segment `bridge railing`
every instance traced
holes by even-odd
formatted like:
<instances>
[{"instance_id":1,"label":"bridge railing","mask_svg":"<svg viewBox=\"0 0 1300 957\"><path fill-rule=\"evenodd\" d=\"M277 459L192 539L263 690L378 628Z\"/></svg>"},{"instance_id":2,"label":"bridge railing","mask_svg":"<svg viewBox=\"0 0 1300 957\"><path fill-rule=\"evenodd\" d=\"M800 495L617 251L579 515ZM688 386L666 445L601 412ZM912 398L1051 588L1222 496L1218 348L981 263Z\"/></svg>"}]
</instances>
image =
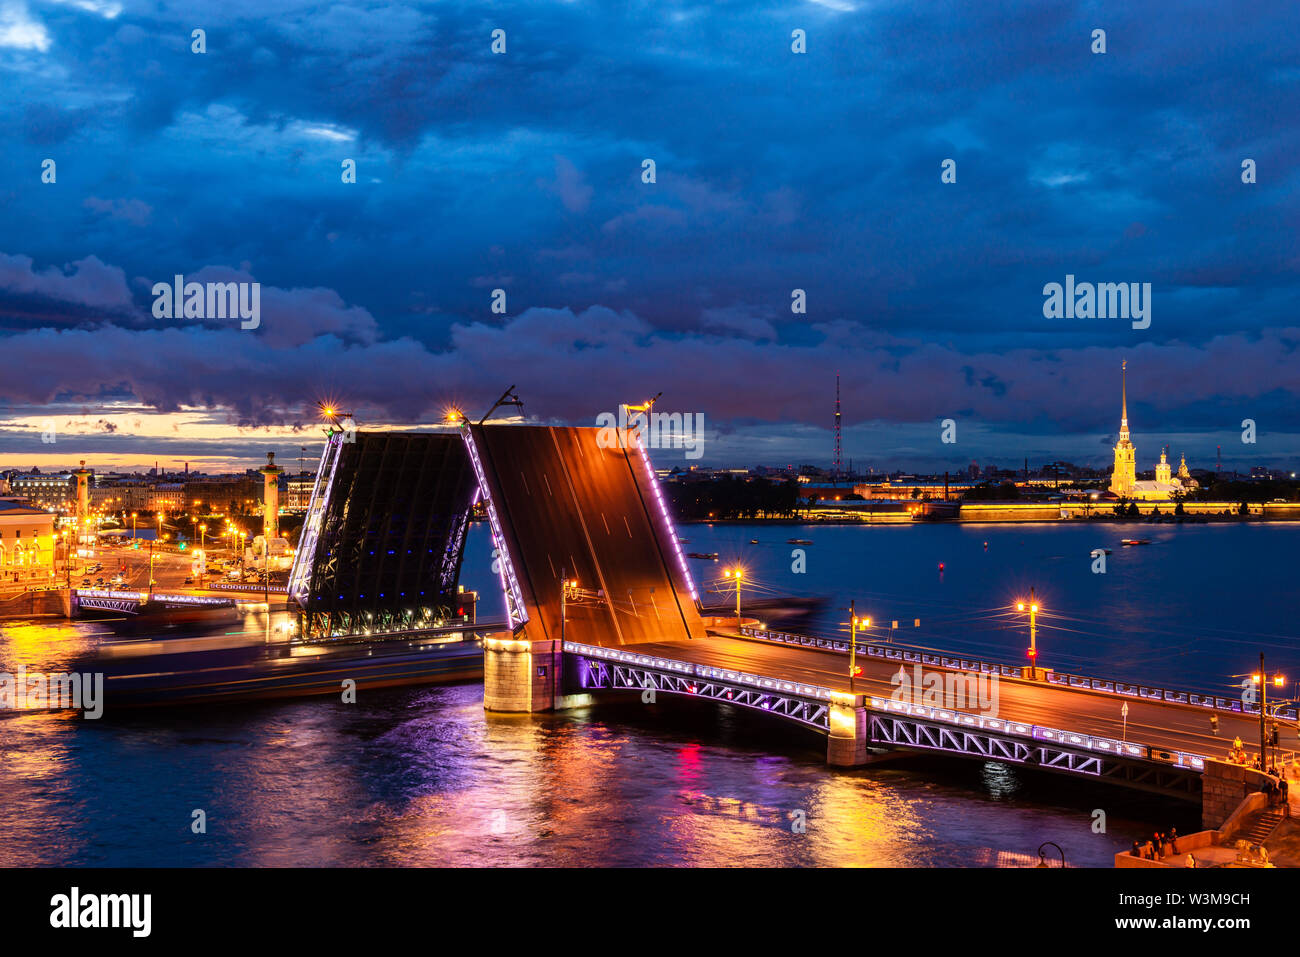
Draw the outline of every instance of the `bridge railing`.
<instances>
[{"instance_id":1,"label":"bridge railing","mask_svg":"<svg viewBox=\"0 0 1300 957\"><path fill-rule=\"evenodd\" d=\"M288 588L284 585L273 585L269 587L252 583L237 584L225 583L213 583L205 586L208 590L252 593L263 594L267 592L278 595L287 594Z\"/></svg>"},{"instance_id":2,"label":"bridge railing","mask_svg":"<svg viewBox=\"0 0 1300 957\"><path fill-rule=\"evenodd\" d=\"M73 589L74 599L81 603L97 601L109 601L142 604L150 597L148 592L95 589ZM155 591L151 596L157 601L198 605L215 605L228 603L229 599L185 594L171 594Z\"/></svg>"},{"instance_id":3,"label":"bridge railing","mask_svg":"<svg viewBox=\"0 0 1300 957\"><path fill-rule=\"evenodd\" d=\"M868 701L870 709L885 714L903 714L913 717L943 722L957 726L1045 742L1058 747L1084 750L1114 757L1156 761L1202 773L1206 757L1198 754L1160 749L1137 743L981 715L897 701L870 695Z\"/></svg>"},{"instance_id":4,"label":"bridge railing","mask_svg":"<svg viewBox=\"0 0 1300 957\"><path fill-rule=\"evenodd\" d=\"M1204 771L1205 755L1156 748L1143 744L960 711L907 703L877 696L864 696L864 703L869 710L884 715L905 715L911 718L949 724L957 727L1040 742L1046 746L1087 752L1122 759L1153 761L1196 772ZM827 702L847 697L847 693L826 688L612 648L565 641L562 647L565 653L666 673L751 687L756 690Z\"/></svg>"},{"instance_id":5,"label":"bridge railing","mask_svg":"<svg viewBox=\"0 0 1300 957\"><path fill-rule=\"evenodd\" d=\"M758 690L768 691L827 701L846 694L822 687L787 681L715 667L623 651L617 649L566 641L563 646L564 652L662 671L668 671L708 679L721 680L752 687Z\"/></svg>"},{"instance_id":6,"label":"bridge railing","mask_svg":"<svg viewBox=\"0 0 1300 957\"><path fill-rule=\"evenodd\" d=\"M1101 679L1055 671L1047 673L1047 680L1051 684L1108 694L1123 698L1134 698L1188 705L1240 715L1259 715L1260 708L1235 699L1107 679ZM856 651L869 657L1007 677L1021 677L1021 667L975 659L954 657L897 646L858 642ZM741 635L759 640L849 654L849 640L770 631L746 626L739 629ZM1300 713L1294 705L1274 711L1275 716L1295 721Z\"/></svg>"}]
</instances>

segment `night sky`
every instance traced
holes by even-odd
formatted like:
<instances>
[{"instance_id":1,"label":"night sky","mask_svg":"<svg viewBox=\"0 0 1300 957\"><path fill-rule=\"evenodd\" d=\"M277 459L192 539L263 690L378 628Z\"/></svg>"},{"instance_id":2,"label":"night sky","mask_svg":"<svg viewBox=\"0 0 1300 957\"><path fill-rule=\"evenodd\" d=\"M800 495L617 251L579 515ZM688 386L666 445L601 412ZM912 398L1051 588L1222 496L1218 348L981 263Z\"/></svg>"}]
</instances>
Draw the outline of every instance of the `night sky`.
<instances>
[{"instance_id":1,"label":"night sky","mask_svg":"<svg viewBox=\"0 0 1300 957\"><path fill-rule=\"evenodd\" d=\"M662 391L661 410L704 414L709 432L701 464L830 464L835 372L842 373L845 456L859 466L929 468L1053 461L1107 465L1118 427L1120 360L1129 360L1130 417L1140 469L1150 469L1164 444L1196 467L1264 464L1293 467L1300 452L1296 235L1300 226L1300 6L1294 3L905 3L828 0L818 3L190 3L0 0L0 418L0 461L6 466L56 465L251 464L270 448L287 460L320 441L313 406L326 398L354 411L362 427L429 424L453 401L477 417L512 383L533 420L593 425L598 414ZM261 328L245 332L231 320L155 319L151 287L181 275L261 283ZM1044 286L1077 281L1152 284L1151 327L1137 331L1124 319L1044 318ZM1257 421L1259 444L1242 445L1242 419ZM942 419L957 422L957 443L940 443ZM207 53L191 53L193 29L205 29ZM806 291L807 314L791 312L793 289ZM807 53L792 53L792 30L805 30ZM943 160L956 160L956 183L941 183ZM56 161L56 183L42 183L42 160ZM490 311L496 288L506 290L505 315ZM345 159L356 160L356 184L341 182ZM1244 159L1255 160L1257 183L1242 183ZM506 53L491 52L493 30L505 30ZM1106 53L1092 53L1094 29L1105 29ZM643 160L655 160L656 183L642 182ZM682 452L663 450L656 464L681 464Z\"/></svg>"}]
</instances>

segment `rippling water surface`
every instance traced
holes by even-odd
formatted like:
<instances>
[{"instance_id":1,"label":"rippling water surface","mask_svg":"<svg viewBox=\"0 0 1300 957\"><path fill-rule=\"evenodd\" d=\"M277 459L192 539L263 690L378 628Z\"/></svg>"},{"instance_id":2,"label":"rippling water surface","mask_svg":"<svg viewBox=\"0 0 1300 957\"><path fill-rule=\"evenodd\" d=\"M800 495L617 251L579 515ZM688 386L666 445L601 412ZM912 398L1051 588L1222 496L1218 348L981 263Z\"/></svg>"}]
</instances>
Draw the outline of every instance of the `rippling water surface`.
<instances>
[{"instance_id":1,"label":"rippling water surface","mask_svg":"<svg viewBox=\"0 0 1300 957\"><path fill-rule=\"evenodd\" d=\"M1031 862L1045 840L1062 845L1071 864L1109 866L1112 854L1155 827L1199 828L1198 809L991 763L927 761L846 773L826 769L822 737L745 712L696 702L613 702L559 715L487 718L478 685L363 692L356 706L330 699L109 715L97 722L41 714L0 718L0 864L7 865L813 865L1016 865ZM1049 614L1038 639L1046 662L1060 668L1227 689L1264 649L1281 668L1293 662L1291 566L1300 527L1289 526L923 527L900 528L685 526L690 548L745 562L759 590L828 595L822 626L833 627L850 596L878 620L923 621L906 639L1011 660L1023 653L1024 626L1005 612L1011 598L1033 585ZM51 667L96 637L96 627L7 622L0 651L7 666ZM489 548L477 529L466 557L465 580L489 593ZM804 576L791 572L791 537L811 539ZM1106 575L1092 575L1089 551L1113 547ZM206 812L207 834L190 831L195 808ZM1121 550L1122 537L1150 537L1153 545ZM706 584L722 565L692 563ZM1106 833L1093 832L1096 810L1106 812Z\"/></svg>"}]
</instances>

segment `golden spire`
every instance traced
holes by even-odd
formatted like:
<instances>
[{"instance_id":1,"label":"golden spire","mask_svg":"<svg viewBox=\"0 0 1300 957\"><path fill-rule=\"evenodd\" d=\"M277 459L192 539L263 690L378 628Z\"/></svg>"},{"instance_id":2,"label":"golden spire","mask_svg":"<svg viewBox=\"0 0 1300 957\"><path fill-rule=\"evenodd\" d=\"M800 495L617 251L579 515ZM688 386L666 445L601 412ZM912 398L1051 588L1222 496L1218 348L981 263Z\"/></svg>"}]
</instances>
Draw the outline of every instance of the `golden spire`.
<instances>
[{"instance_id":1,"label":"golden spire","mask_svg":"<svg viewBox=\"0 0 1300 957\"><path fill-rule=\"evenodd\" d=\"M1127 428L1127 423L1126 385L1126 367L1127 361L1123 359L1122 364L1122 420L1121 424L1122 428Z\"/></svg>"}]
</instances>

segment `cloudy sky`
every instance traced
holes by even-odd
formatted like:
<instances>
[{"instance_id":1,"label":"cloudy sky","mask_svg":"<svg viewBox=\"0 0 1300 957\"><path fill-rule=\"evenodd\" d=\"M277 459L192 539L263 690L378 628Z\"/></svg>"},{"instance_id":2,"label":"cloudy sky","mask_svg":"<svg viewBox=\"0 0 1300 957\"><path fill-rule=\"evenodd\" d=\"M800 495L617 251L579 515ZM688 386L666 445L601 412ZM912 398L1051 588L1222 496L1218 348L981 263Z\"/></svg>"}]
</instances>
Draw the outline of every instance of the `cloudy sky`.
<instances>
[{"instance_id":1,"label":"cloudy sky","mask_svg":"<svg viewBox=\"0 0 1300 957\"><path fill-rule=\"evenodd\" d=\"M835 372L842 373L846 457L861 465L939 468L1060 458L1102 465L1117 430L1120 359L1130 360L1130 414L1142 468L1166 445L1207 466L1221 444L1225 463L1294 465L1300 451L1296 232L1300 231L1300 6L1280 1L1229 13L1220 2L973 2L511 3L173 3L126 0L0 0L0 466L60 465L84 457L103 467L191 461L191 468L251 464L269 448L294 461L302 444L319 449L315 403L334 400L367 425L408 426L434 421L450 402L477 413L515 383L533 419L592 425L598 413L661 391L660 409L704 414L707 464L829 463ZM155 319L151 287L175 276L261 283L261 328L227 320ZM1137 331L1124 319L1045 319L1043 287L1070 274L1082 281L1152 283L1151 327ZM1258 445L1242 444L1242 419L1257 421ZM944 418L957 422L957 443L939 441ZM806 291L807 313L791 312L793 289ZM940 182L944 159L956 160L956 183ZM1242 160L1255 160L1257 183L1242 183ZM505 314L491 311L493 289L506 290ZM792 30L805 31L807 53L792 52ZM192 53L194 29L206 30L206 53ZM1105 29L1106 53L1092 53L1094 29ZM505 30L506 53L492 52L493 30ZM44 160L55 161L55 183L41 181ZM356 161L356 183L341 181L347 159Z\"/></svg>"}]
</instances>

